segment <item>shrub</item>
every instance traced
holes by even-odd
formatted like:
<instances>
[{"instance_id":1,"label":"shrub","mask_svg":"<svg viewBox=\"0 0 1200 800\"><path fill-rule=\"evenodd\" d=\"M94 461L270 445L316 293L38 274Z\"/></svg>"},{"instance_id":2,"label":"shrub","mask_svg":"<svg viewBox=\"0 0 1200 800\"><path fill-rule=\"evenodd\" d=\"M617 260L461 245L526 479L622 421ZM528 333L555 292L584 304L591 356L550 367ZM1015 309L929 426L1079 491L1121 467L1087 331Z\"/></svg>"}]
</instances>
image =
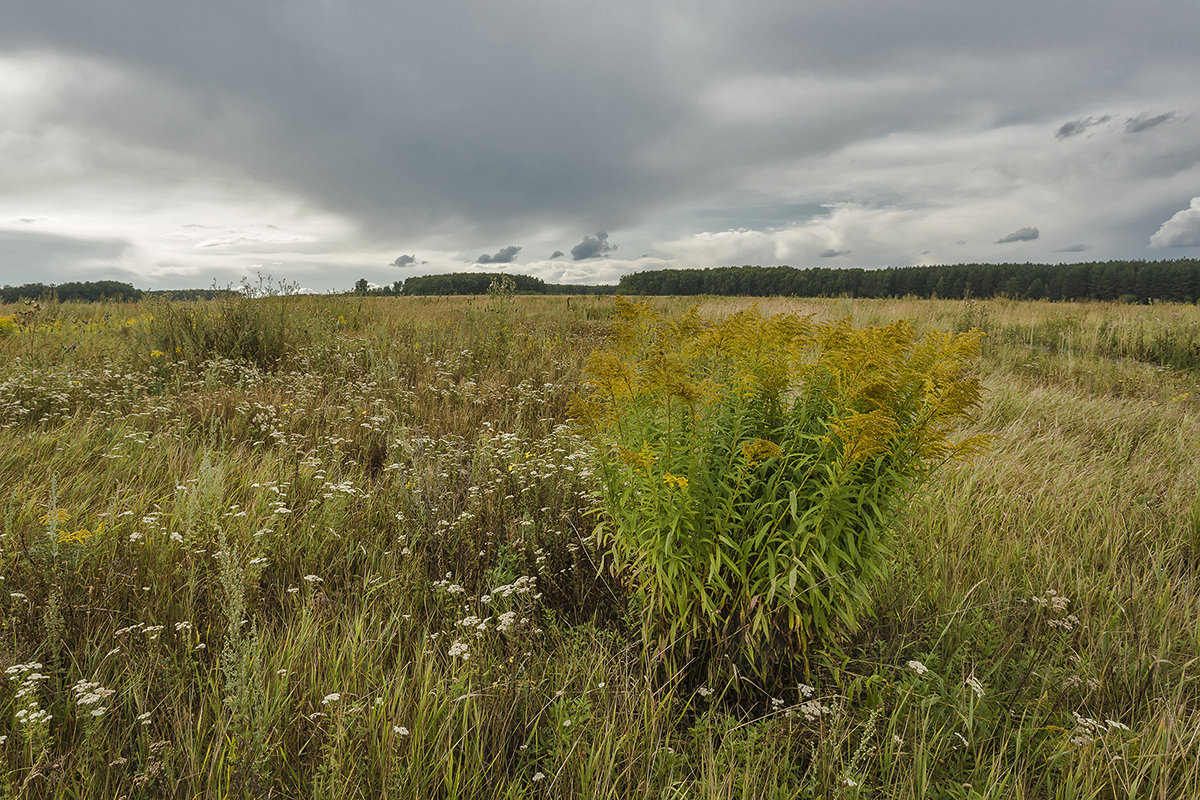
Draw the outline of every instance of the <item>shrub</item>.
<instances>
[{"instance_id":1,"label":"shrub","mask_svg":"<svg viewBox=\"0 0 1200 800\"><path fill-rule=\"evenodd\" d=\"M693 310L677 318L660 317L644 305L617 299L615 345L591 356L588 391L578 411L596 439L603 509L598 535L644 616L645 643L651 658L671 668L704 671L708 680L743 676L771 680L793 674L812 645L833 646L839 635L854 630L868 609L871 581L883 571L887 554L885 535L910 492L938 463L980 445L979 439L951 442L952 425L977 405L981 390L971 371L977 357L980 333L918 332L910 321L855 330L848 322L820 323L793 314L763 318L755 307L709 324Z\"/></svg>"},{"instance_id":2,"label":"shrub","mask_svg":"<svg viewBox=\"0 0 1200 800\"><path fill-rule=\"evenodd\" d=\"M291 296L297 293L297 288L287 284L276 285L260 276L257 286L244 281L240 291L229 290L216 292L214 299L200 302L180 302L164 299L158 302L147 324L148 350L164 354L166 358L196 366L216 356L251 364L265 371L275 371L307 341L309 332L296 312Z\"/></svg>"}]
</instances>

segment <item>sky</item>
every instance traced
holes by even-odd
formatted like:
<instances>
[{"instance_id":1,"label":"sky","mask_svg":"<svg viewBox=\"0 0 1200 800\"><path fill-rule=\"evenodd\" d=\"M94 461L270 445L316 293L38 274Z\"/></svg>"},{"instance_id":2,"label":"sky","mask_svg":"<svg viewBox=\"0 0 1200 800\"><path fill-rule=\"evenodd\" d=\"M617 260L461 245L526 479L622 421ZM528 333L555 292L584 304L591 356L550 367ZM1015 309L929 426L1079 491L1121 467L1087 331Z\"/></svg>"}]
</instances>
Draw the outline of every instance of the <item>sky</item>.
<instances>
[{"instance_id":1,"label":"sky","mask_svg":"<svg viewBox=\"0 0 1200 800\"><path fill-rule=\"evenodd\" d=\"M0 284L116 279L144 289L225 286L259 275L315 292L347 290L360 278L381 286L416 275L458 271L510 271L557 283L612 283L625 273L657 268L780 264L835 267L982 262L1200 258L1200 14L1192 0L1011 0L1003 4L953 0L612 0L600 4L565 0L291 0L226 2L21 0L6 4L0 39Z\"/></svg>"}]
</instances>

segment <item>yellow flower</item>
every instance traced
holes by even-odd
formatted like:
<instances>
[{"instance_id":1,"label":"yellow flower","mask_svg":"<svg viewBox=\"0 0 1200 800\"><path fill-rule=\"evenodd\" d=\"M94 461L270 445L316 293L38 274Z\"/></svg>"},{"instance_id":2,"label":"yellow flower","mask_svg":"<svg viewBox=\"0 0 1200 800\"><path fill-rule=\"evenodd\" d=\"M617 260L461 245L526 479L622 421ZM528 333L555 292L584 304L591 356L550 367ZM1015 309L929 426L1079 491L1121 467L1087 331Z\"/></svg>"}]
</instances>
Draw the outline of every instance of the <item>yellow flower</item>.
<instances>
[{"instance_id":1,"label":"yellow flower","mask_svg":"<svg viewBox=\"0 0 1200 800\"><path fill-rule=\"evenodd\" d=\"M165 355L163 351L157 349L151 350L150 356L153 358L157 358L161 357Z\"/></svg>"},{"instance_id":2,"label":"yellow flower","mask_svg":"<svg viewBox=\"0 0 1200 800\"><path fill-rule=\"evenodd\" d=\"M675 476L668 472L664 474L663 479L664 483L668 485L674 485L681 489L688 489L688 481L685 477L679 476Z\"/></svg>"},{"instance_id":3,"label":"yellow flower","mask_svg":"<svg viewBox=\"0 0 1200 800\"><path fill-rule=\"evenodd\" d=\"M70 519L70 513L64 509L54 509L40 518L40 523L47 524L53 521L58 525L64 523Z\"/></svg>"},{"instance_id":4,"label":"yellow flower","mask_svg":"<svg viewBox=\"0 0 1200 800\"><path fill-rule=\"evenodd\" d=\"M70 543L82 544L85 540L93 535L91 531L85 528L80 529L72 532L65 531L58 533L58 542L63 543L72 542Z\"/></svg>"},{"instance_id":5,"label":"yellow flower","mask_svg":"<svg viewBox=\"0 0 1200 800\"><path fill-rule=\"evenodd\" d=\"M751 467L755 467L763 460L781 455L782 450L777 444L757 437L754 441L746 442L741 448L741 454Z\"/></svg>"}]
</instances>

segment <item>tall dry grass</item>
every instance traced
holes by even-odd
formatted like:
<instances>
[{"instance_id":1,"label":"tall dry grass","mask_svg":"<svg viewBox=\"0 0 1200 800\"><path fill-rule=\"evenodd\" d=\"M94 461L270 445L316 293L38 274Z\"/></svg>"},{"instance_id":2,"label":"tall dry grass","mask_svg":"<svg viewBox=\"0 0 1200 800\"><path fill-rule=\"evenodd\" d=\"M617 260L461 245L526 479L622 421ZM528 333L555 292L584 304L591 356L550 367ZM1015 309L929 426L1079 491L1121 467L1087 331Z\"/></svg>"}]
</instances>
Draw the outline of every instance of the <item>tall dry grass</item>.
<instances>
[{"instance_id":1,"label":"tall dry grass","mask_svg":"<svg viewBox=\"0 0 1200 800\"><path fill-rule=\"evenodd\" d=\"M983 329L985 402L965 432L997 436L989 454L943 468L901 518L887 576L874 587L874 616L836 655L814 652L805 685L728 702L707 690L648 681L635 615L595 549L591 465L567 416L587 355L610 334L606 300L588 298L461 298L248 298L236 312L283 337L268 360L214 346L187 351L177 321L148 304L47 305L0 334L0 736L0 790L14 797L686 797L1061 798L1197 796L1200 515L1200 399L1187 361L1198 318L1196 307L929 301L760 300L763 311L794 310L871 325L906 317L947 330ZM700 314L715 319L750 301L702 300ZM217 315L215 306L179 304L171 312ZM662 311L685 307L683 299L655 299Z\"/></svg>"}]
</instances>

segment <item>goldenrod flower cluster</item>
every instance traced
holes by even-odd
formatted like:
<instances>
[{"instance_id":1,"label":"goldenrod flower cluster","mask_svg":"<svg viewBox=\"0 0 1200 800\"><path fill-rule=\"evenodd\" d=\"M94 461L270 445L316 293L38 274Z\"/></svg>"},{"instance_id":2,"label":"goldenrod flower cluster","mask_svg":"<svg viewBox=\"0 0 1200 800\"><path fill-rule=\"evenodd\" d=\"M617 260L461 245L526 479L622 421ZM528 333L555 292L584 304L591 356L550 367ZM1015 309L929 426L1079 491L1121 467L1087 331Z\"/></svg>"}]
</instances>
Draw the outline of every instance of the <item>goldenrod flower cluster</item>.
<instances>
[{"instance_id":1,"label":"goldenrod flower cluster","mask_svg":"<svg viewBox=\"0 0 1200 800\"><path fill-rule=\"evenodd\" d=\"M596 439L605 516L601 525L617 571L628 581L646 612L646 647L663 658L688 660L740 650L740 666L756 671L788 661L770 649L802 655L812 642L831 643L842 632L855 629L870 600L869 583L886 561L885 535L904 497L938 464L981 447L982 439L954 440L954 428L981 399L975 369L980 332L954 334L919 329L910 321L857 329L847 321L825 323L791 313L764 318L755 307L715 321L702 320L695 308L675 317L660 316L647 306L617 298L614 346L591 355L587 393L574 410Z\"/></svg>"}]
</instances>

